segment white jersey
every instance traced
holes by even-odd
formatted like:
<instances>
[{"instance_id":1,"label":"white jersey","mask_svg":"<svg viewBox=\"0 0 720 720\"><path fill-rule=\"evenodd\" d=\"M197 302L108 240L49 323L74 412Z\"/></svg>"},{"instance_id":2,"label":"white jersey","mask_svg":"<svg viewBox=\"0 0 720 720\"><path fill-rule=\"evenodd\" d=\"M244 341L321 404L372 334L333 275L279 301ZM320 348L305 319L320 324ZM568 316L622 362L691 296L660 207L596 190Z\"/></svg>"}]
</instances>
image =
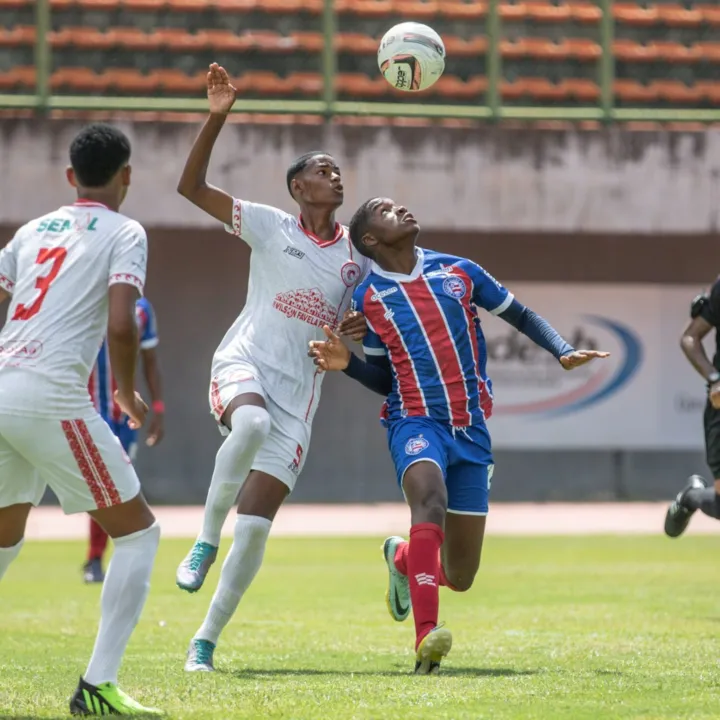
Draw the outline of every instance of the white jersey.
<instances>
[{"instance_id":1,"label":"white jersey","mask_svg":"<svg viewBox=\"0 0 720 720\"><path fill-rule=\"evenodd\" d=\"M0 288L12 295L6 322L0 334L0 413L62 420L86 418L95 415L88 389L88 378L107 330L108 312L108 287L114 283L132 284L142 292L146 274L147 242L145 231L139 223L96 203L79 201L75 205L62 207L23 226L0 253Z\"/></svg>"},{"instance_id":2,"label":"white jersey","mask_svg":"<svg viewBox=\"0 0 720 720\"><path fill-rule=\"evenodd\" d=\"M223 338L214 356L212 370L213 378L233 372L234 365L250 364L260 374L257 379L274 402L290 414L310 423L318 406L323 376L307 355L309 341L324 339L323 324L335 329L348 307L355 287L369 269L369 261L353 248L346 228L337 225L334 240L323 241L305 230L298 218L276 208L234 199L232 227L226 225L226 230L242 238L252 248L247 299L244 309Z\"/></svg>"}]
</instances>

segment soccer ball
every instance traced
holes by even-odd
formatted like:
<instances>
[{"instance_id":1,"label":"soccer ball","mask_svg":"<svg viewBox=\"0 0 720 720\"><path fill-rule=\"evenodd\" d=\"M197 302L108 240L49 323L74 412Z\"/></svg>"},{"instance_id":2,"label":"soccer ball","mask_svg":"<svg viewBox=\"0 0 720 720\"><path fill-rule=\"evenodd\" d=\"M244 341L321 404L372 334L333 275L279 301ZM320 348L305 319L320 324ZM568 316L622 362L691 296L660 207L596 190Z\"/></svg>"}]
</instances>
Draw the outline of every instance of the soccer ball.
<instances>
[{"instance_id":1,"label":"soccer ball","mask_svg":"<svg viewBox=\"0 0 720 720\"><path fill-rule=\"evenodd\" d=\"M394 26L383 36L378 51L378 64L381 72L387 81L395 88L403 91L414 92L424 90L432 86L442 75L445 65L445 49L441 37L431 28L426 25L414 22L406 22Z\"/></svg>"}]
</instances>

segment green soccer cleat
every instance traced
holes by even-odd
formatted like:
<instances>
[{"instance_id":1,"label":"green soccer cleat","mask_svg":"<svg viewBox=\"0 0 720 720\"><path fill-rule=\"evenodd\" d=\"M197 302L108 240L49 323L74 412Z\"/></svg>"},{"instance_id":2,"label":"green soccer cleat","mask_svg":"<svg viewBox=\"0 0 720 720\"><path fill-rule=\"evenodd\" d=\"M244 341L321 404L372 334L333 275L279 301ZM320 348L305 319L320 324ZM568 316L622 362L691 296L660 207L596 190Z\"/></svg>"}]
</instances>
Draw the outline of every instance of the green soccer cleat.
<instances>
[{"instance_id":1,"label":"green soccer cleat","mask_svg":"<svg viewBox=\"0 0 720 720\"><path fill-rule=\"evenodd\" d=\"M452 635L450 631L441 625L439 625L429 632L423 639L417 647L416 654L415 674L421 675L438 674L440 669L440 664L442 660L449 652L452 646Z\"/></svg>"},{"instance_id":2,"label":"green soccer cleat","mask_svg":"<svg viewBox=\"0 0 720 720\"><path fill-rule=\"evenodd\" d=\"M90 685L81 677L77 688L69 703L71 715L92 715L96 716L111 715L160 716L164 713L159 710L143 706L133 699L114 684L109 682L96 686Z\"/></svg>"},{"instance_id":3,"label":"green soccer cleat","mask_svg":"<svg viewBox=\"0 0 720 720\"><path fill-rule=\"evenodd\" d=\"M179 566L176 575L176 583L179 588L191 593L197 592L202 586L209 570L217 556L218 548L209 544L204 542L196 541L191 550Z\"/></svg>"},{"instance_id":4,"label":"green soccer cleat","mask_svg":"<svg viewBox=\"0 0 720 720\"><path fill-rule=\"evenodd\" d=\"M408 578L396 568L394 560L398 545L405 542L402 537L393 536L386 539L383 546L383 553L389 572L389 578L388 589L385 596L388 610L394 620L400 622L406 620L410 613L411 607L410 591Z\"/></svg>"}]
</instances>

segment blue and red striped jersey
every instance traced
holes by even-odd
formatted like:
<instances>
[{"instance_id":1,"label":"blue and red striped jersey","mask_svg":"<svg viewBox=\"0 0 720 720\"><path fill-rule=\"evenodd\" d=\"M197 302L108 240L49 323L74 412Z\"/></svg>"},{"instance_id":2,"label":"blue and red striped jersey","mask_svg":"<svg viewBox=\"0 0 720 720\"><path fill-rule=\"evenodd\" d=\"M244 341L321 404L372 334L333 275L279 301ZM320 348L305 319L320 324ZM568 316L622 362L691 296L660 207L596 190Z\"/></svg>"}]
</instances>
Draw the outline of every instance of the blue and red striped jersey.
<instances>
[{"instance_id":1,"label":"blue and red striped jersey","mask_svg":"<svg viewBox=\"0 0 720 720\"><path fill-rule=\"evenodd\" d=\"M478 306L496 315L510 307L513 295L479 265L467 259L417 248L417 264L409 276L384 271L374 263L370 273L354 292L354 307L365 315L369 330L363 342L365 355L387 355L393 371L393 386L383 411L384 420L391 422L407 416L426 416L456 427L482 424L492 413L492 385L486 373L486 345L477 311Z\"/></svg>"},{"instance_id":2,"label":"blue and red striped jersey","mask_svg":"<svg viewBox=\"0 0 720 720\"><path fill-rule=\"evenodd\" d=\"M100 349L96 363L91 373L89 381L89 390L92 401L97 411L107 423L114 424L124 422L127 418L118 405L114 402L114 394L116 386L111 370L107 340L105 338ZM136 320L138 328L139 344L140 349L150 349L158 345L157 326L153 307L146 298L142 297L136 302Z\"/></svg>"}]
</instances>

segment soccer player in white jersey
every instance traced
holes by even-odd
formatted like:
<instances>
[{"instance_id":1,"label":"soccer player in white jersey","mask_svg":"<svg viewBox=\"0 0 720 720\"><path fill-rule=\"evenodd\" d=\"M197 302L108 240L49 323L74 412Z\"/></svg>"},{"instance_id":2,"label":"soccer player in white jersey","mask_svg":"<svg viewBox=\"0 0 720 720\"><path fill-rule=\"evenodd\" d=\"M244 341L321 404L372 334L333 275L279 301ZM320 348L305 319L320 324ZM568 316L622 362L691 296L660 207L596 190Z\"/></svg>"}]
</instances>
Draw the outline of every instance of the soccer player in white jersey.
<instances>
[{"instance_id":1,"label":"soccer player in white jersey","mask_svg":"<svg viewBox=\"0 0 720 720\"><path fill-rule=\"evenodd\" d=\"M161 714L140 705L117 687L117 674L127 644L145 603L160 535L159 527L142 494L138 478L118 439L93 407L88 390L88 379L106 330L117 387L116 399L136 428L143 424L148 408L134 388L138 341L134 306L142 291L146 273L147 241L143 226L118 212L130 182L130 145L124 134L108 125L92 125L82 130L71 143L68 179L77 191L77 201L23 225L0 254L0 302L11 297L6 323L0 333L0 579L21 550L28 514L41 500L49 484L66 514L87 512L113 537L115 549L102 592L100 625L91 660L69 704L73 715Z\"/></svg>"},{"instance_id":2,"label":"soccer player in white jersey","mask_svg":"<svg viewBox=\"0 0 720 720\"><path fill-rule=\"evenodd\" d=\"M185 668L189 671L213 671L213 655L220 633L229 621L261 565L268 535L276 513L292 489L304 465L323 378L307 355L308 341L321 339L325 323L359 340L367 330L363 316L345 316L354 288L366 272L368 261L353 248L346 229L335 222L335 212L344 199L340 173L332 156L319 152L302 155L287 172L287 186L302 212L298 218L276 208L236 199L206 182L206 173L213 147L235 100L235 92L224 69L213 63L207 76L210 114L191 151L177 190L186 198L225 225L228 231L242 238L252 248L248 294L245 308L222 340L213 359L210 390L211 411L225 440L218 452L207 498L202 532L177 571L177 586L192 593L198 590L217 554L222 526L232 506L238 501L234 540L222 568L218 587L205 620L191 641Z\"/></svg>"}]
</instances>

